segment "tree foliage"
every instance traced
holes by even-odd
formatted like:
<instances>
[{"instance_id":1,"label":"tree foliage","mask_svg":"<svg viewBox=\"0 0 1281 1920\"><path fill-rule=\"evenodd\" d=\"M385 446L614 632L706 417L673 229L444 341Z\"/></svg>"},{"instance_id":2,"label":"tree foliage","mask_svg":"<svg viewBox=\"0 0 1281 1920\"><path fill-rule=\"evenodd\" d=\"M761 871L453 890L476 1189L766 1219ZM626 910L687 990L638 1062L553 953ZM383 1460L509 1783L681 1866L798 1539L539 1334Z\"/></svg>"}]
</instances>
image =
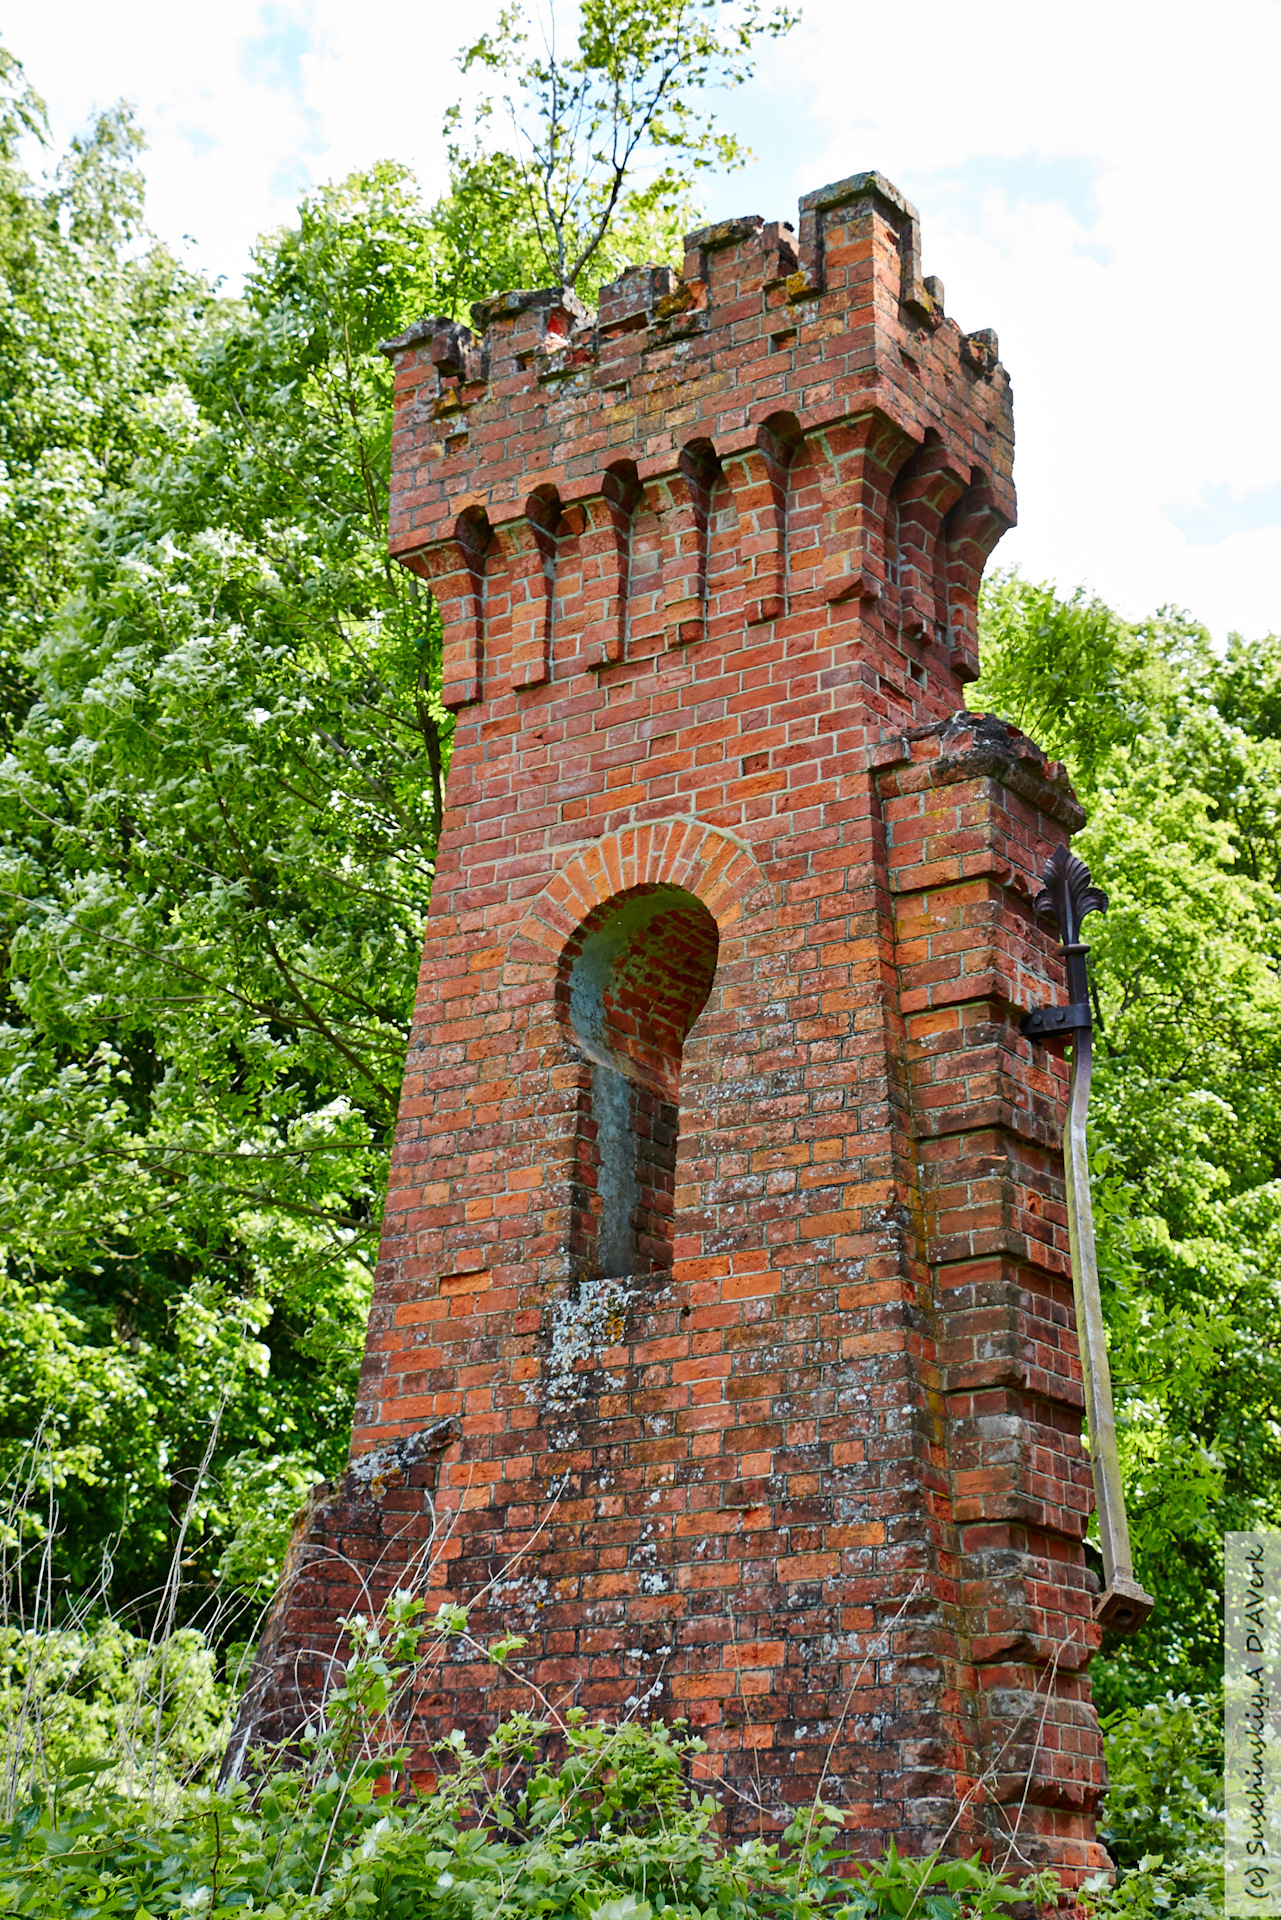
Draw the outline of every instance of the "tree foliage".
<instances>
[{"instance_id":1,"label":"tree foliage","mask_svg":"<svg viewBox=\"0 0 1281 1920\"><path fill-rule=\"evenodd\" d=\"M1192 1690L1212 1685L1219 1668L1223 1531L1281 1525L1281 865L1275 799L1281 758L1281 640L1233 641L1221 655L1196 623L1168 611L1143 624L1125 624L1101 604L1002 575L984 591L984 677L972 698L1025 726L1067 764L1091 818L1077 845L1111 899L1108 913L1088 923L1097 1025L1091 1118L1096 1220L1128 1503L1140 1577L1159 1603L1148 1627L1094 1670L1103 1705L1147 1699L1173 1682Z\"/></svg>"},{"instance_id":2,"label":"tree foliage","mask_svg":"<svg viewBox=\"0 0 1281 1920\"><path fill-rule=\"evenodd\" d=\"M724 171L743 165L751 155L736 136L719 131L703 97L709 89L738 87L751 76L755 43L787 33L798 16L771 0L581 0L572 51L560 49L566 31L551 0L533 31L518 7L505 8L494 31L481 35L462 55L463 72L482 71L502 86L498 159L484 137L499 105L487 95L471 146L459 139L457 117L452 157L464 199L487 183L509 196L539 250L544 271L555 284L595 286L657 239L665 256L674 251L691 218L690 189L696 175L714 166Z\"/></svg>"},{"instance_id":3,"label":"tree foliage","mask_svg":"<svg viewBox=\"0 0 1281 1920\"><path fill-rule=\"evenodd\" d=\"M142 181L136 162L143 141L126 109L102 115L88 134L75 140L48 180L33 181L21 165L20 145L28 137L47 145L45 111L13 55L0 46L0 609L0 748L8 744L30 701L34 685L27 658L74 580L78 539L89 510L127 477L138 458L156 450L182 417L184 402L180 373L187 342L209 300L208 289L163 247L142 243Z\"/></svg>"},{"instance_id":4,"label":"tree foliage","mask_svg":"<svg viewBox=\"0 0 1281 1920\"><path fill-rule=\"evenodd\" d=\"M8 1431L17 1440L51 1404L65 1438L63 1508L83 1578L109 1536L118 1578L139 1583L168 1547L213 1419L221 1421L220 1457L303 1452L317 1469L338 1464L356 1364L440 807L449 723L438 703L439 627L385 554L389 377L376 345L420 300L425 217L405 176L387 167L309 200L296 227L260 248L241 304L217 311L185 345L181 413L155 453L101 503L80 541L74 587L24 656L38 695L0 772L0 874L10 922L10 1010L0 1037L0 1217L20 1304L10 1322ZM211 1484L206 1519L216 1532L221 1504Z\"/></svg>"},{"instance_id":5,"label":"tree foliage","mask_svg":"<svg viewBox=\"0 0 1281 1920\"><path fill-rule=\"evenodd\" d=\"M43 182L23 173L18 144L45 126L41 104L7 52L0 63L0 703L0 1259L0 1467L27 1489L25 1526L39 1533L51 1494L61 1513L51 1577L150 1609L177 1540L196 1586L222 1576L257 1598L269 1590L299 1490L343 1464L440 815L452 723L439 701L440 629L431 601L385 554L392 375L377 345L422 313L456 314L501 288L546 279L548 260L522 158L471 139L455 113L450 191L428 208L405 170L384 163L306 197L293 224L259 242L241 299L222 299L145 232L136 130L125 111L105 115ZM625 246L655 258L714 139L688 93L744 75L756 33L781 30L784 18L683 0L591 0L571 65L578 107L556 123L556 168L587 176L607 121L623 165L605 199L587 192L595 271ZM479 59L505 60L523 30L511 13ZM645 143L665 153L660 182L636 183L631 171ZM33 1487L36 1457L54 1485Z\"/></svg>"},{"instance_id":6,"label":"tree foliage","mask_svg":"<svg viewBox=\"0 0 1281 1920\"><path fill-rule=\"evenodd\" d=\"M1224 1810L1222 1694L1193 1697L1168 1692L1140 1707L1123 1708L1102 1722L1110 1784L1098 1831L1116 1866L1115 1887L1095 1893L1101 1913L1131 1920L1167 1915L1173 1920L1212 1920L1224 1910Z\"/></svg>"}]
</instances>

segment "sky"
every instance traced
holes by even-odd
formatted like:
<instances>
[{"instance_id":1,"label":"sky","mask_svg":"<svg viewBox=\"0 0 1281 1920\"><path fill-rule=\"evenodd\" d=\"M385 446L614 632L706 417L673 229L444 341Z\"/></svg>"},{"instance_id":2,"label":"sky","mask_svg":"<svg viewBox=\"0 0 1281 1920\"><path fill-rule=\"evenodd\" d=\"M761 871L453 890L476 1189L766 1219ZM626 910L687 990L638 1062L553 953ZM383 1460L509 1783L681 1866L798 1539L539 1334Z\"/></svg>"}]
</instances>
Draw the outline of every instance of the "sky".
<instances>
[{"instance_id":1,"label":"sky","mask_svg":"<svg viewBox=\"0 0 1281 1920\"><path fill-rule=\"evenodd\" d=\"M1281 630L1281 116L1275 97L1281 53L1281 0L986 1L978 8L948 0L804 0L801 25L765 50L748 85L715 101L718 117L756 151L747 170L707 181L702 194L708 219L746 213L793 219L799 194L867 167L881 170L919 207L925 271L945 281L947 310L967 330L995 327L1014 386L1020 521L996 556L1068 591L1082 584L1133 619L1169 603L1189 609L1217 637ZM365 10L337 0L223 0L216 6L157 0L6 0L0 34L46 99L59 145L118 98L132 103L148 136L148 206L153 229L234 288L256 234L287 221L301 192L382 157L412 165L430 197L445 185L441 116L463 87L455 62L462 34L480 32L498 10L489 0Z\"/></svg>"}]
</instances>

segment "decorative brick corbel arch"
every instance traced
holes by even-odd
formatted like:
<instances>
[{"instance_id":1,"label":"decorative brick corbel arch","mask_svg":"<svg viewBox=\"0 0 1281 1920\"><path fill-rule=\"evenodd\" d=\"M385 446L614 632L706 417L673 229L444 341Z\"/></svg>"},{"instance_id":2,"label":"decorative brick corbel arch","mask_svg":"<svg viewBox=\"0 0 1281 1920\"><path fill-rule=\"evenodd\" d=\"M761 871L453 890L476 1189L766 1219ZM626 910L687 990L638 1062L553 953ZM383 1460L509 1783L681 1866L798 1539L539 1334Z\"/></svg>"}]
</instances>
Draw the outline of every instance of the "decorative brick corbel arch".
<instances>
[{"instance_id":1,"label":"decorative brick corbel arch","mask_svg":"<svg viewBox=\"0 0 1281 1920\"><path fill-rule=\"evenodd\" d=\"M701 901L715 920L722 937L744 916L747 903L760 891L772 897L768 881L753 853L738 839L690 816L625 827L576 852L534 901L512 936L502 979L505 992L545 987L550 994L565 946L585 920L609 899L642 886L661 885L680 887Z\"/></svg>"}]
</instances>

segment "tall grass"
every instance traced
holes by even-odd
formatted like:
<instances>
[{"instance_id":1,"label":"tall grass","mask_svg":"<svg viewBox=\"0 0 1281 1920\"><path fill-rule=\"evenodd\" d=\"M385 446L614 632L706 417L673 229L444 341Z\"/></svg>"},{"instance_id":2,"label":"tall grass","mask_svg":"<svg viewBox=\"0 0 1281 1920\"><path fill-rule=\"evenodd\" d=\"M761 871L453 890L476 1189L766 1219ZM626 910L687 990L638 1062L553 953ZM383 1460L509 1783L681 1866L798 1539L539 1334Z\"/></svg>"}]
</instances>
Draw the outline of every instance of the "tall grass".
<instances>
[{"instance_id":1,"label":"tall grass","mask_svg":"<svg viewBox=\"0 0 1281 1920\"><path fill-rule=\"evenodd\" d=\"M568 1699L548 1698L522 1670L519 1635L481 1644L462 1606L426 1607L451 1523L436 1521L396 1592L340 1623L320 1655L330 1679L299 1736L283 1747L239 1753L241 1778L217 1783L251 1646L269 1602L231 1587L192 1598L183 1581L187 1532L214 1449L215 1432L178 1529L171 1567L143 1619L112 1613L109 1558L88 1593L58 1591L52 1570L59 1522L50 1451L40 1433L0 1499L0 1911L86 1920L96 1914L193 1920L349 1916L349 1920L650 1920L675 1908L670 1920L872 1920L998 1920L1015 1902L1047 1914L1061 1893L1051 1874L1007 1875L977 1859L884 1857L855 1868L843 1835L845 1814L821 1798L781 1819L761 1802L761 1834L733 1848L720 1843L721 1806L702 1743L681 1724L650 1723L643 1698L618 1722L594 1723ZM1213 1703L1169 1700L1119 1718L1110 1735L1118 1782L1105 1832L1123 1872L1115 1889L1098 1881L1083 1904L1118 1920L1210 1920L1223 1904L1213 1786ZM457 1730L442 1730L429 1789L411 1779L408 1730L445 1657L487 1662L508 1691L521 1687L528 1702L475 1751ZM1169 1779L1167 1760L1199 1742L1207 1758ZM1017 1808L1001 1865L1022 1856Z\"/></svg>"},{"instance_id":2,"label":"tall grass","mask_svg":"<svg viewBox=\"0 0 1281 1920\"><path fill-rule=\"evenodd\" d=\"M55 1484L53 1451L43 1424L0 1489L0 1818L11 1820L36 1791L52 1792L76 1768L83 1779L97 1778L104 1789L155 1805L206 1779L222 1756L234 1717L240 1674L264 1613L262 1601L232 1586L194 1593L182 1577L187 1538L217 1440L216 1426L186 1503L169 1566L160 1589L123 1612L113 1606L111 1551L105 1552L95 1582L79 1593L55 1582L54 1567L61 1522Z\"/></svg>"}]
</instances>

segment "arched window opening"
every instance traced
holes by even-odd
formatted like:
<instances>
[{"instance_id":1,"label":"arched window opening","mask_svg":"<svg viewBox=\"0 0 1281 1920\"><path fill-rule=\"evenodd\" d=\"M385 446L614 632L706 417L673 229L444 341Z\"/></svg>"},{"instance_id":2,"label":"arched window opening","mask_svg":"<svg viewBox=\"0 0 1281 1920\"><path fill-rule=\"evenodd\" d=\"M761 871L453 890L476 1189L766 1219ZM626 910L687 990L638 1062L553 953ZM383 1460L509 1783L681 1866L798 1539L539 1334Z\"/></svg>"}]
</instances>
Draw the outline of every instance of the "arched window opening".
<instances>
[{"instance_id":1,"label":"arched window opening","mask_svg":"<svg viewBox=\"0 0 1281 1920\"><path fill-rule=\"evenodd\" d=\"M716 968L718 936L714 918L693 895L674 887L645 887L614 899L583 925L567 952L568 1015L576 1043L591 1066L590 1099L579 1133L575 1249L600 1277L625 1277L671 1266L681 1064L685 1039L709 996Z\"/></svg>"}]
</instances>

